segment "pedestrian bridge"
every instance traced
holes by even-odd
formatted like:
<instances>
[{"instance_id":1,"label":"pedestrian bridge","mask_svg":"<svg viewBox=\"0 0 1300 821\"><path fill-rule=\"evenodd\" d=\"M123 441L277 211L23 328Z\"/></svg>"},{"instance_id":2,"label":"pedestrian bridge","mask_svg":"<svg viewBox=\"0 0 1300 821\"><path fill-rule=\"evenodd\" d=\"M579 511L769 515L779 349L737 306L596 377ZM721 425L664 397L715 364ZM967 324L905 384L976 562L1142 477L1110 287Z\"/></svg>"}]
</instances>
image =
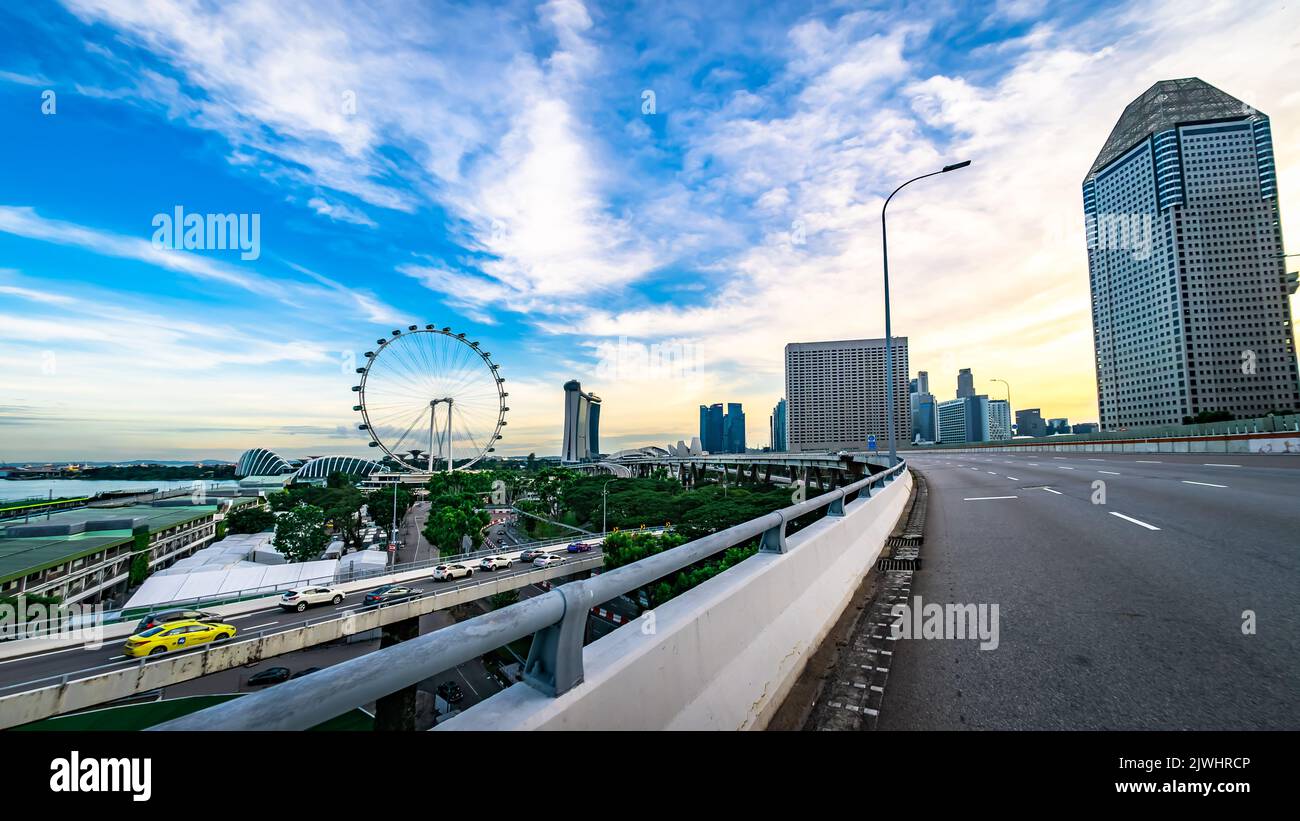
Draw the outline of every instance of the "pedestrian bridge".
<instances>
[{"instance_id":1,"label":"pedestrian bridge","mask_svg":"<svg viewBox=\"0 0 1300 821\"><path fill-rule=\"evenodd\" d=\"M159 725L162 730L261 729L305 729L361 705L414 686L417 682L516 640L532 636L524 680L438 726L438 730L521 729L752 729L765 727L875 561L906 505L912 482L904 462L816 497L594 577L561 585L550 592L242 698ZM587 646L582 646L589 609L649 585L655 580L757 538L760 552Z\"/></svg>"}]
</instances>

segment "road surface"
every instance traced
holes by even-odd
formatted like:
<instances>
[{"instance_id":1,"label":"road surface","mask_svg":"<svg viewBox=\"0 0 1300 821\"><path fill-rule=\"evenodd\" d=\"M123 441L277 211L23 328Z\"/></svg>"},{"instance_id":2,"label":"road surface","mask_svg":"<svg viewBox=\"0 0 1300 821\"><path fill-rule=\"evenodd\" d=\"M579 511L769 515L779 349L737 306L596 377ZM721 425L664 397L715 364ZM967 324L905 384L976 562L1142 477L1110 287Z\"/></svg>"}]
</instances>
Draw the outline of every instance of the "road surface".
<instances>
[{"instance_id":1,"label":"road surface","mask_svg":"<svg viewBox=\"0 0 1300 821\"><path fill-rule=\"evenodd\" d=\"M915 574L911 595L936 604L998 604L998 649L980 651L978 640L898 640L878 725L882 729L1298 729L1300 718L1300 457L1214 454L929 454L910 456L909 461L928 481L930 496L921 571Z\"/></svg>"}]
</instances>

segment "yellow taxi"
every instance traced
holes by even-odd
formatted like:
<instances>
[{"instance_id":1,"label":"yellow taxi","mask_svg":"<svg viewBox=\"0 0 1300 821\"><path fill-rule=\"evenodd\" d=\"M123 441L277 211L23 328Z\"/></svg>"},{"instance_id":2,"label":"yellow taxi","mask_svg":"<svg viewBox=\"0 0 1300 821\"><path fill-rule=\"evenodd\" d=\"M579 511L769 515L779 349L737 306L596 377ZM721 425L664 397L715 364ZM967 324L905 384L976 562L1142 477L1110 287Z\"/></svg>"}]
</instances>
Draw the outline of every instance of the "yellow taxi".
<instances>
[{"instance_id":1,"label":"yellow taxi","mask_svg":"<svg viewBox=\"0 0 1300 821\"><path fill-rule=\"evenodd\" d=\"M166 623L150 628L130 637L124 645L124 652L127 656L136 657L159 654L169 651L181 650L216 641L222 641L232 638L237 632L234 626L222 623L181 620Z\"/></svg>"}]
</instances>

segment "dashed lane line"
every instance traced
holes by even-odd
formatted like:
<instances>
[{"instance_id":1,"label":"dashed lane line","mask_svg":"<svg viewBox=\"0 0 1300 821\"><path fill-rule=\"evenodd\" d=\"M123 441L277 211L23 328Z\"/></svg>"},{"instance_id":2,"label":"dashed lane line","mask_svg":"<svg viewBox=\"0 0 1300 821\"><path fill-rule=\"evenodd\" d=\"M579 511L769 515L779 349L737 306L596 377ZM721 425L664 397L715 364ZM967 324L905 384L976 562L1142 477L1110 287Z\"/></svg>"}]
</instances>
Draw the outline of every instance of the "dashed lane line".
<instances>
[{"instance_id":1,"label":"dashed lane line","mask_svg":"<svg viewBox=\"0 0 1300 821\"><path fill-rule=\"evenodd\" d=\"M1121 513L1110 511L1110 515L1117 517L1152 531L1158 531L1162 529L1158 527Z\"/></svg>"},{"instance_id":2,"label":"dashed lane line","mask_svg":"<svg viewBox=\"0 0 1300 821\"><path fill-rule=\"evenodd\" d=\"M1209 483L1186 480L1182 480L1182 483L1186 484L1218 488L1227 488L1228 486L1220 484Z\"/></svg>"}]
</instances>

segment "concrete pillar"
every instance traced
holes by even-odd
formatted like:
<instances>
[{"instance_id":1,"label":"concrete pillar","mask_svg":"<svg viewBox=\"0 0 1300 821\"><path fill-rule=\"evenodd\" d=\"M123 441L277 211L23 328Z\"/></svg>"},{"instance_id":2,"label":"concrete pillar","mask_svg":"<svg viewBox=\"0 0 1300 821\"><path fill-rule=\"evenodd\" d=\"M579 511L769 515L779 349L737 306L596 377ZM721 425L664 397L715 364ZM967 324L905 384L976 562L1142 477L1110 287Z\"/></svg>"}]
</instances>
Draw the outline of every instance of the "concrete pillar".
<instances>
[{"instance_id":1,"label":"concrete pillar","mask_svg":"<svg viewBox=\"0 0 1300 821\"><path fill-rule=\"evenodd\" d=\"M377 699L374 728L379 731L414 731L416 715L417 687L412 685ZM381 642L381 649L386 648L419 636L419 618L414 617L382 627Z\"/></svg>"}]
</instances>

